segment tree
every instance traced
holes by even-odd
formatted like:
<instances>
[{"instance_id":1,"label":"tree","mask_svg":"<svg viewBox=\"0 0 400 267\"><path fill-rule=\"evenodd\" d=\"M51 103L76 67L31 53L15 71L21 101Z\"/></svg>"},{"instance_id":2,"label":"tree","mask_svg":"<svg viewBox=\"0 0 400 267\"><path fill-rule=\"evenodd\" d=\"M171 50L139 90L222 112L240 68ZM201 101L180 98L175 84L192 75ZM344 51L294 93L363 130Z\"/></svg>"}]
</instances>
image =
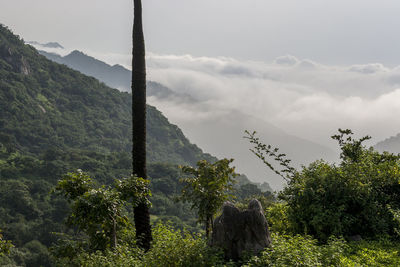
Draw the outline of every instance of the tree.
<instances>
[{"instance_id":1,"label":"tree","mask_svg":"<svg viewBox=\"0 0 400 267\"><path fill-rule=\"evenodd\" d=\"M288 222L295 233L310 234L322 241L327 241L331 235L344 236L360 235L364 237L373 237L387 234L392 235L397 232L398 225L396 219L397 214L400 210L400 156L387 153L380 153L364 146L363 142L369 139L369 135L358 139L352 138L353 132L348 129L339 129L339 133L331 137L338 141L341 151L340 156L341 160L340 164L332 164L319 160L312 163L308 166L304 166L298 171L289 166L290 161L286 160L283 154L278 154L276 150L262 143L251 133L248 138L254 146L253 152L271 168L272 164L267 161L267 155L282 165L283 171L277 170L278 174L285 174L288 182L284 189L279 193L279 198L286 201L286 206Z\"/></svg>"},{"instance_id":2,"label":"tree","mask_svg":"<svg viewBox=\"0 0 400 267\"><path fill-rule=\"evenodd\" d=\"M197 163L197 169L190 166L183 166L181 168L184 173L189 175L189 177L181 179L181 182L185 184L180 199L192 203L191 208L197 210L199 218L198 220L205 225L206 236L209 237L212 227L213 218L217 211L230 196L229 191L233 190L233 179L236 175L234 171L236 168L228 166L234 159L223 159L211 164L205 160L202 160Z\"/></svg>"},{"instance_id":3,"label":"tree","mask_svg":"<svg viewBox=\"0 0 400 267\"><path fill-rule=\"evenodd\" d=\"M133 176L129 178L119 180L115 180L114 187L109 187L103 186L96 188L93 184L91 178L80 170L78 172L65 174L63 179L58 182L55 191L67 198L71 204L72 202L71 213L67 221L67 225L76 227L87 235L89 239L89 248L92 250L104 250L110 247L116 248L118 240L117 231L127 228L130 224L126 216L121 213L128 200L134 207L139 203L148 203L147 197L150 193L148 190L148 181Z\"/></svg>"},{"instance_id":4,"label":"tree","mask_svg":"<svg viewBox=\"0 0 400 267\"><path fill-rule=\"evenodd\" d=\"M133 174L144 179L147 179L146 166L146 77L145 54L145 47L142 22L142 5L141 0L134 0L134 19L133 30L132 73L132 133L133 149L132 147ZM146 250L150 249L150 244L152 240L150 221L149 208L147 203L139 203L134 210L134 218L136 229L137 240L139 245Z\"/></svg>"}]
</instances>

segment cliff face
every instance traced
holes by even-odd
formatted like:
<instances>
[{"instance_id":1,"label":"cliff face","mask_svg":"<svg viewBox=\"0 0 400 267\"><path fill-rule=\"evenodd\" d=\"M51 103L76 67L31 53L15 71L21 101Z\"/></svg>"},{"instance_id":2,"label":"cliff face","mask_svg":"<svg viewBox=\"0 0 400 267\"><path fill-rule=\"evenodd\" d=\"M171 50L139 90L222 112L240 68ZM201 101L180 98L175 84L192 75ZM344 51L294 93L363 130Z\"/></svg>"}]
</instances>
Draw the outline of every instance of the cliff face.
<instances>
[{"instance_id":1,"label":"cliff face","mask_svg":"<svg viewBox=\"0 0 400 267\"><path fill-rule=\"evenodd\" d=\"M0 42L0 53L1 57L3 60L2 68L8 69L25 75L29 75L31 72L30 67L27 60L25 59L23 55L19 54L18 51L14 51L14 50L11 46L7 46L5 42L3 41L4 42Z\"/></svg>"}]
</instances>

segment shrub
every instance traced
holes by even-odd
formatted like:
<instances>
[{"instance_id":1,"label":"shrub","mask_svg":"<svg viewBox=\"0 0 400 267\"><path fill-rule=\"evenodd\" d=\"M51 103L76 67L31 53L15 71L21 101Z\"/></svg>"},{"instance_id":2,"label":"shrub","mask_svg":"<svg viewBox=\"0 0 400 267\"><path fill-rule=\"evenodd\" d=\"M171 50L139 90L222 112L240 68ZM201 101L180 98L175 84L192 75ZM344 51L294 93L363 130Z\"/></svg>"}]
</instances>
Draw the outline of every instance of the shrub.
<instances>
[{"instance_id":1,"label":"shrub","mask_svg":"<svg viewBox=\"0 0 400 267\"><path fill-rule=\"evenodd\" d=\"M159 224L153 229L154 241L151 250L146 253L142 260L142 266L172 266L215 266L220 264L223 262L222 257L222 253L208 246L205 238L200 235L193 235L186 231L182 232L178 230L174 230L169 226L163 224Z\"/></svg>"},{"instance_id":2,"label":"shrub","mask_svg":"<svg viewBox=\"0 0 400 267\"><path fill-rule=\"evenodd\" d=\"M372 150L364 150L358 162L344 162L339 166L328 164L322 161L315 162L294 176L280 196L288 202L289 210L288 209L289 219L297 232L311 234L321 240L326 240L331 235L344 236L359 235L371 237L382 234L393 234L396 226L390 207L398 209L400 205L400 184L399 159L388 154L381 154Z\"/></svg>"},{"instance_id":3,"label":"shrub","mask_svg":"<svg viewBox=\"0 0 400 267\"><path fill-rule=\"evenodd\" d=\"M340 254L344 251L346 244L343 240L334 238L330 239L327 245L318 246L316 240L309 236L305 236L295 235L297 236L272 234L272 244L262 252L260 256L252 257L245 266L326 266L337 266L340 262Z\"/></svg>"},{"instance_id":4,"label":"shrub","mask_svg":"<svg viewBox=\"0 0 400 267\"><path fill-rule=\"evenodd\" d=\"M400 156L387 153L378 153L371 148L367 149L362 143L371 137L367 136L357 139L353 139L351 130L339 130L339 134L331 137L337 140L341 149L340 157L342 161L338 164L330 164L321 160L304 167L299 171L290 166L290 160L286 159L286 154L278 154L278 149L262 144L256 136L247 132L248 138L255 148L250 150L274 171L289 181L279 197L287 202L287 211L289 224L293 229L295 233L311 234L318 239L325 242L330 235L343 236L361 235L365 237L372 237L383 234L394 234L398 223L395 220L396 212L400 207ZM266 160L270 156L281 165L279 170Z\"/></svg>"},{"instance_id":5,"label":"shrub","mask_svg":"<svg viewBox=\"0 0 400 267\"><path fill-rule=\"evenodd\" d=\"M393 242L386 238L382 238L374 241L370 241L362 240L364 241L350 243L348 248L346 252L341 257L340 265L343 266L400 266L400 260L399 253L400 247L399 243Z\"/></svg>"},{"instance_id":6,"label":"shrub","mask_svg":"<svg viewBox=\"0 0 400 267\"><path fill-rule=\"evenodd\" d=\"M288 217L288 212L289 206L284 202L276 202L271 205L265 209L265 211L266 217L268 222L269 230L274 233L284 234L288 234L293 232L293 227Z\"/></svg>"},{"instance_id":7,"label":"shrub","mask_svg":"<svg viewBox=\"0 0 400 267\"><path fill-rule=\"evenodd\" d=\"M150 250L144 254L142 250L135 246L118 246L116 250L97 251L92 253L83 253L77 256L73 261L68 263L71 266L84 266L88 267L107 266L122 266L153 267L163 266L167 267L184 266L219 266L224 265L222 253L216 249L208 247L206 239L199 235L193 235L188 232L172 229L170 226L159 223L153 230L153 242ZM63 265L61 262L57 265Z\"/></svg>"}]
</instances>

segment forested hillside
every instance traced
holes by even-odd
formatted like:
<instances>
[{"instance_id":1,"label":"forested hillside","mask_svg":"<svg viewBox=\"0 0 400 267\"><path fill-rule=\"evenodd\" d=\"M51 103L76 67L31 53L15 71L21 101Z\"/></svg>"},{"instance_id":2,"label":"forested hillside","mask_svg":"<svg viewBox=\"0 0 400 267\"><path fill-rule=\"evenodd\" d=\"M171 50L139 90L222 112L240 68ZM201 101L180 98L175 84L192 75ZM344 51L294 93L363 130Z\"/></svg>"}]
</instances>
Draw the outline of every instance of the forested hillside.
<instances>
[{"instance_id":1,"label":"forested hillside","mask_svg":"<svg viewBox=\"0 0 400 267\"><path fill-rule=\"evenodd\" d=\"M39 55L35 49L26 45L2 26L0 39L1 89L0 93L1 109L0 129L1 129L1 142L22 151L27 151L36 154L51 147L61 149L69 148L89 150L102 153L107 152L124 151L128 153L131 149L131 99L130 95L108 87L97 80L86 76L65 66L54 63ZM153 107L148 106L148 156L150 162L166 161L177 164L193 164L201 158L213 159L211 156L203 154L201 150L187 140L177 126L169 124L167 119Z\"/></svg>"},{"instance_id":2,"label":"forested hillside","mask_svg":"<svg viewBox=\"0 0 400 267\"><path fill-rule=\"evenodd\" d=\"M110 183L114 178L127 177L131 172L131 95L108 87L94 78L86 76L63 65L58 64L47 59L1 24L0 29L0 227L5 239L11 240L16 247L8 258L4 257L0 259L0 264L36 266L50 266L49 253L47 249L57 238L52 232L65 232L64 220L69 208L66 200L50 193L56 182L66 172L82 169L94 177L97 183ZM180 190L178 164L193 165L200 159L215 161L216 159L189 142L180 129L171 123L154 107L148 105L147 114L149 175L153 194L153 219L169 219L179 227L196 228L195 217L187 205L174 202L174 197ZM248 178L241 178L246 182Z\"/></svg>"}]
</instances>

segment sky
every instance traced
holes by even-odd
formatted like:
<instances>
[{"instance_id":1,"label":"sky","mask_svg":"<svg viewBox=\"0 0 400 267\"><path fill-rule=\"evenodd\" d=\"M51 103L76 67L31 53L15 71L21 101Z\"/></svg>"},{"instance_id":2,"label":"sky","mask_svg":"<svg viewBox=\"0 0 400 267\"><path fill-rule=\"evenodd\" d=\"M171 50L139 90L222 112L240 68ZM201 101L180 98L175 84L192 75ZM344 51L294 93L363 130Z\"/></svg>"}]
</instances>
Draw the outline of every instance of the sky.
<instances>
[{"instance_id":1,"label":"sky","mask_svg":"<svg viewBox=\"0 0 400 267\"><path fill-rule=\"evenodd\" d=\"M176 96L165 99L150 98L149 102L159 108L172 122L177 124L191 140L205 150L219 157L235 157L239 169L258 181L263 181L266 170L260 166L249 164L251 158L242 138L244 130L256 130L268 137L264 142L284 145L285 140L267 135L271 132L276 132L275 136L292 135L318 144L329 150L334 150L337 146L329 137L339 128L350 128L360 136L368 134L372 136L371 145L400 132L400 126L397 122L400 114L400 35L396 34L400 24L400 0L305 0L301 1L289 0L270 1L266 0L143 0L148 78L161 83L176 91ZM28 41L50 42L55 40L67 48L63 52L78 49L112 64L118 63L129 67L131 47L132 1L79 0L0 0L1 22ZM274 176L267 181L276 189L281 188L283 182ZM301 158L304 151L292 151L294 158ZM326 156L325 152L319 155L316 151L315 157ZM194 101L187 103L187 95ZM223 138L229 134L236 138Z\"/></svg>"},{"instance_id":2,"label":"sky","mask_svg":"<svg viewBox=\"0 0 400 267\"><path fill-rule=\"evenodd\" d=\"M148 51L161 54L190 54L196 56L222 56L245 60L271 61L278 56L289 54L327 64L362 64L379 62L388 65L398 65L400 61L398 50L400 46L400 35L396 34L400 24L400 2L396 0L274 0L167 0L143 0L146 42ZM124 0L34 0L0 0L1 21L26 39L44 42L57 41L68 47L111 53L129 54L131 47L130 43L132 15L132 1Z\"/></svg>"}]
</instances>

